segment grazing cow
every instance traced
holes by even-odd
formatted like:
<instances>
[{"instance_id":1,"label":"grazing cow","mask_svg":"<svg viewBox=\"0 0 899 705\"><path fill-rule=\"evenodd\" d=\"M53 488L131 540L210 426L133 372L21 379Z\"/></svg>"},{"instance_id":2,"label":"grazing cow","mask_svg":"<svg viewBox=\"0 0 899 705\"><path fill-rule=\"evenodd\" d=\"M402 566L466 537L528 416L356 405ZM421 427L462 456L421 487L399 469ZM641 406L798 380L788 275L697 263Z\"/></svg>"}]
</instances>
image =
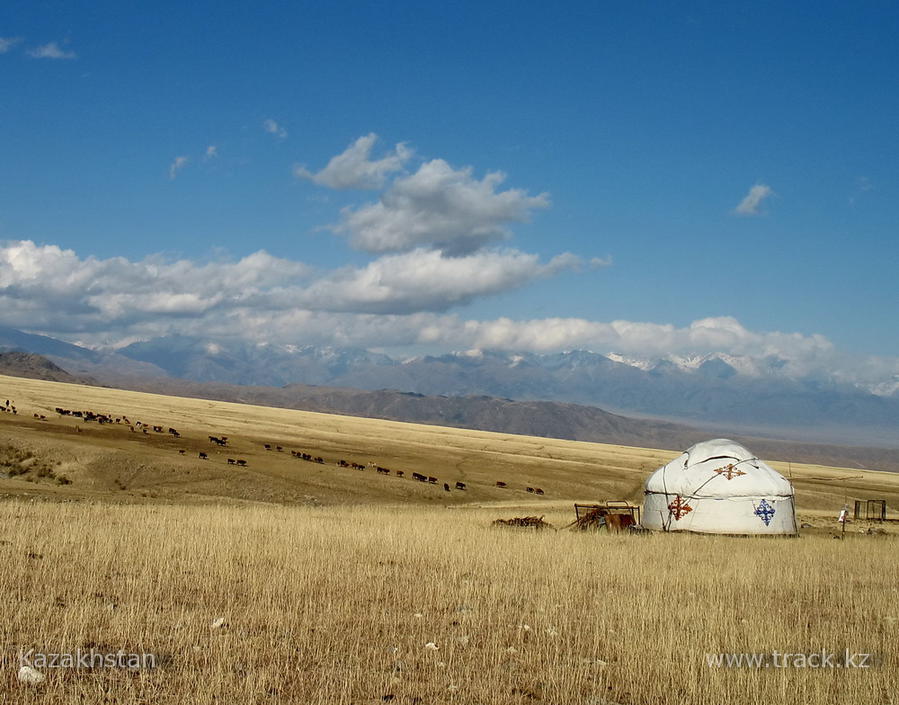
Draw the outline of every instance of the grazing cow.
<instances>
[{"instance_id":1,"label":"grazing cow","mask_svg":"<svg viewBox=\"0 0 899 705\"><path fill-rule=\"evenodd\" d=\"M405 477L404 476L404 471L398 470L399 471L395 471L396 475L401 478Z\"/></svg>"},{"instance_id":2,"label":"grazing cow","mask_svg":"<svg viewBox=\"0 0 899 705\"><path fill-rule=\"evenodd\" d=\"M533 487L527 487L526 490L528 493L532 493L535 491Z\"/></svg>"},{"instance_id":3,"label":"grazing cow","mask_svg":"<svg viewBox=\"0 0 899 705\"><path fill-rule=\"evenodd\" d=\"M236 462L235 459L229 458L227 460L227 464L231 465L235 465Z\"/></svg>"},{"instance_id":4,"label":"grazing cow","mask_svg":"<svg viewBox=\"0 0 899 705\"><path fill-rule=\"evenodd\" d=\"M199 459L204 459L204 460L208 459L208 457L207 453L203 452L199 452L198 455Z\"/></svg>"},{"instance_id":5,"label":"grazing cow","mask_svg":"<svg viewBox=\"0 0 899 705\"><path fill-rule=\"evenodd\" d=\"M324 463L324 459L321 457L316 457L315 459L314 457L314 462L319 463L317 464L322 464Z\"/></svg>"},{"instance_id":6,"label":"grazing cow","mask_svg":"<svg viewBox=\"0 0 899 705\"><path fill-rule=\"evenodd\" d=\"M443 487L446 492L450 492L450 488L448 483L444 483Z\"/></svg>"},{"instance_id":7,"label":"grazing cow","mask_svg":"<svg viewBox=\"0 0 899 705\"><path fill-rule=\"evenodd\" d=\"M242 467L246 467L247 465L247 461L242 459L238 459L237 461L236 459L236 465Z\"/></svg>"},{"instance_id":8,"label":"grazing cow","mask_svg":"<svg viewBox=\"0 0 899 705\"><path fill-rule=\"evenodd\" d=\"M281 452L283 451L283 447L279 445L275 447L277 452Z\"/></svg>"},{"instance_id":9,"label":"grazing cow","mask_svg":"<svg viewBox=\"0 0 899 705\"><path fill-rule=\"evenodd\" d=\"M428 478L428 482L431 484L437 484L438 480L436 477L429 476Z\"/></svg>"},{"instance_id":10,"label":"grazing cow","mask_svg":"<svg viewBox=\"0 0 899 705\"><path fill-rule=\"evenodd\" d=\"M272 448L270 444L264 444L264 449L268 451L270 451Z\"/></svg>"},{"instance_id":11,"label":"grazing cow","mask_svg":"<svg viewBox=\"0 0 899 705\"><path fill-rule=\"evenodd\" d=\"M506 482L498 481L496 483L496 487L501 488L506 488L507 486Z\"/></svg>"},{"instance_id":12,"label":"grazing cow","mask_svg":"<svg viewBox=\"0 0 899 705\"><path fill-rule=\"evenodd\" d=\"M186 450L182 449L179 449L179 455L184 455L186 454Z\"/></svg>"},{"instance_id":13,"label":"grazing cow","mask_svg":"<svg viewBox=\"0 0 899 705\"><path fill-rule=\"evenodd\" d=\"M413 471L412 478L420 482L427 482L427 477L419 473Z\"/></svg>"},{"instance_id":14,"label":"grazing cow","mask_svg":"<svg viewBox=\"0 0 899 705\"><path fill-rule=\"evenodd\" d=\"M349 467L349 463L346 461L342 459L341 459L337 461L336 465L344 468Z\"/></svg>"},{"instance_id":15,"label":"grazing cow","mask_svg":"<svg viewBox=\"0 0 899 705\"><path fill-rule=\"evenodd\" d=\"M378 466L376 468L377 473L387 475L389 475L390 471L390 470L384 467Z\"/></svg>"},{"instance_id":16,"label":"grazing cow","mask_svg":"<svg viewBox=\"0 0 899 705\"><path fill-rule=\"evenodd\" d=\"M147 436L149 432L148 432L147 428L143 428L142 430L143 434L147 434Z\"/></svg>"},{"instance_id":17,"label":"grazing cow","mask_svg":"<svg viewBox=\"0 0 899 705\"><path fill-rule=\"evenodd\" d=\"M535 490L534 490L537 495L543 495L545 494L543 489L539 488L535 488Z\"/></svg>"},{"instance_id":18,"label":"grazing cow","mask_svg":"<svg viewBox=\"0 0 899 705\"><path fill-rule=\"evenodd\" d=\"M466 487L465 483L456 481L458 482L455 483L455 488L458 490L464 490L467 488Z\"/></svg>"}]
</instances>

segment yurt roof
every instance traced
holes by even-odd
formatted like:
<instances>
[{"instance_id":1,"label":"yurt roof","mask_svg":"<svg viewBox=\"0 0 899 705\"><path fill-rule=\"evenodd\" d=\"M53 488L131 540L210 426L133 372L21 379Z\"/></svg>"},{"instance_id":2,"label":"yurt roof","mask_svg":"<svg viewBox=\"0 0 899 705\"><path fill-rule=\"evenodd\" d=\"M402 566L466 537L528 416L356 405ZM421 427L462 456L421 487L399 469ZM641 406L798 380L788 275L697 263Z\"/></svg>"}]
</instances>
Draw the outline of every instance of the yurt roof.
<instances>
[{"instance_id":1,"label":"yurt roof","mask_svg":"<svg viewBox=\"0 0 899 705\"><path fill-rule=\"evenodd\" d=\"M751 453L748 449L732 440L719 438L695 444L675 459L653 473L647 481L646 490L650 492L696 497L793 496L792 484L779 473Z\"/></svg>"}]
</instances>

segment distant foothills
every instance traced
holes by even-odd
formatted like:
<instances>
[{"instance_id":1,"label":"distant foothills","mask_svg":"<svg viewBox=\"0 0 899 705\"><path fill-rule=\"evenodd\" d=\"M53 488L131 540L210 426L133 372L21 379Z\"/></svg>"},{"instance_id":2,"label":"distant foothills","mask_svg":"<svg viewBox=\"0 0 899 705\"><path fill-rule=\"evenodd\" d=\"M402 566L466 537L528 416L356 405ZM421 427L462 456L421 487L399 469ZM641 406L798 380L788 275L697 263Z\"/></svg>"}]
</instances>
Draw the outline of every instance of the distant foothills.
<instances>
[{"instance_id":1,"label":"distant foothills","mask_svg":"<svg viewBox=\"0 0 899 705\"><path fill-rule=\"evenodd\" d=\"M642 417L668 441L660 447L680 447L673 439L683 437L683 427L667 436L678 423L713 432L840 445L861 445L899 448L899 389L873 391L840 382L816 378L790 378L778 373L778 360L743 358L722 354L642 360L582 351L547 354L472 351L399 360L365 349L310 346L259 345L197 337L162 337L112 350L96 350L0 326L0 351L23 351L43 356L79 380L134 389L179 389L192 396L204 396L195 388L170 384L172 379L211 384L205 391L233 386L225 396L255 396L235 391L239 386L266 387L280 406L314 409L325 410L362 415L398 418L402 413L427 417L402 419L488 429L491 415L481 400L476 423L469 416L476 413L458 400L489 396L493 402L557 402L554 418L541 414L524 423L525 429L493 428L489 429L596 441L589 432L590 417L601 409ZM415 394L448 399L439 412L433 402L393 413L377 408L394 392L407 401ZM354 396L353 390L381 391L380 402L371 397ZM634 442L653 441L647 426ZM316 391L302 388L310 384L329 389ZM299 397L306 398L307 406L299 405ZM321 406L327 396L332 407ZM283 397L290 392L295 403Z\"/></svg>"}]
</instances>

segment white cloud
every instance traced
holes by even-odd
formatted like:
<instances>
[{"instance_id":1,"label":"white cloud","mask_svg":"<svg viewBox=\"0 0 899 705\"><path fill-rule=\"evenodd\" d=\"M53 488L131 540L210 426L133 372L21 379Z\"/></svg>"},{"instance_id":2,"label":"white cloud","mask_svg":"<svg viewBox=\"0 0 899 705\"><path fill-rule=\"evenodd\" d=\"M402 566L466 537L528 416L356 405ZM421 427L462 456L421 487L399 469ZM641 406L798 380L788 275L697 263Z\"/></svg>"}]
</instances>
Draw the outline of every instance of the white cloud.
<instances>
[{"instance_id":1,"label":"white cloud","mask_svg":"<svg viewBox=\"0 0 899 705\"><path fill-rule=\"evenodd\" d=\"M733 317L704 318L682 327L661 323L619 320L605 322L579 318L561 318L469 320L445 310L475 298L505 291L580 265L581 259L566 253L543 263L534 255L513 250L480 252L452 259L428 248L380 257L367 265L317 273L305 264L258 252L236 261L197 262L150 257L143 260L82 258L72 251L23 241L0 244L0 324L91 343L128 341L175 333L276 343L309 343L398 348L420 346L447 349L488 349L541 352L581 349L629 354L641 357L716 352L760 358L776 356L783 361L785 375L818 374L891 392L899 378L899 358L856 358L839 353L825 336L749 330Z\"/></svg>"},{"instance_id":2,"label":"white cloud","mask_svg":"<svg viewBox=\"0 0 899 705\"><path fill-rule=\"evenodd\" d=\"M592 257L589 261L590 267L594 269L604 268L609 267L613 265L613 259L611 255L604 257Z\"/></svg>"},{"instance_id":3,"label":"white cloud","mask_svg":"<svg viewBox=\"0 0 899 705\"><path fill-rule=\"evenodd\" d=\"M67 51L62 49L57 42L50 42L32 49L27 53L34 58L40 58L70 60L77 58L77 54L73 51Z\"/></svg>"},{"instance_id":4,"label":"white cloud","mask_svg":"<svg viewBox=\"0 0 899 705\"><path fill-rule=\"evenodd\" d=\"M396 314L446 310L479 298L510 290L578 266L581 259L567 253L542 263L537 256L513 250L480 252L461 258L446 258L436 251L423 249L379 258L364 266L317 272L300 262L277 258L261 251L234 262L195 263L187 260L168 261L156 256L142 260L81 258L71 251L21 240L0 248L0 309L13 318L16 312L66 326L74 325L84 330L122 328L153 317L205 319L211 313L254 312L257 316L270 317L287 310Z\"/></svg>"},{"instance_id":5,"label":"white cloud","mask_svg":"<svg viewBox=\"0 0 899 705\"><path fill-rule=\"evenodd\" d=\"M348 235L354 248L376 253L409 251L418 247L431 247L452 256L474 252L489 243L509 238L508 223L528 221L533 209L549 207L550 202L547 194L531 196L521 189L497 190L506 178L501 172L490 172L481 181L473 177L471 168L453 169L445 160L435 159L421 165L415 173L395 180L378 202L343 211L341 223L334 227L335 232Z\"/></svg>"},{"instance_id":6,"label":"white cloud","mask_svg":"<svg viewBox=\"0 0 899 705\"><path fill-rule=\"evenodd\" d=\"M553 318L526 320L503 318L486 321L463 321L454 316L431 329L425 342L473 348L541 352L550 352L569 349L589 349L601 352L615 351L647 357L667 355L672 353L697 354L716 352L758 357L775 355L787 361L794 371L808 371L816 367L824 367L834 362L836 352L831 342L821 335L806 335L791 333L750 331L731 316L701 319L681 328L668 324L619 320L606 323L579 318Z\"/></svg>"},{"instance_id":7,"label":"white cloud","mask_svg":"<svg viewBox=\"0 0 899 705\"><path fill-rule=\"evenodd\" d=\"M218 147L215 145L208 145L205 151L204 159L209 160L216 158L218 155Z\"/></svg>"},{"instance_id":8,"label":"white cloud","mask_svg":"<svg viewBox=\"0 0 899 705\"><path fill-rule=\"evenodd\" d=\"M218 308L236 308L259 291L292 285L309 274L310 269L302 263L276 258L261 250L236 262L212 262L201 264L185 260L167 261L157 256L134 262L120 257L106 259L80 258L73 250L65 250L53 245L39 246L30 241L19 241L0 246L0 307L7 325L34 326L40 321L48 328L79 330L125 330L136 321L156 318L163 320L169 317L198 319Z\"/></svg>"},{"instance_id":9,"label":"white cloud","mask_svg":"<svg viewBox=\"0 0 899 705\"><path fill-rule=\"evenodd\" d=\"M386 156L376 160L370 159L372 149L377 139L377 135L372 133L359 138L343 152L333 157L324 168L314 174L302 165L295 165L294 170L295 177L308 179L320 185L336 189L377 189L383 186L387 175L400 170L413 153L403 142L395 145L394 150Z\"/></svg>"},{"instance_id":10,"label":"white cloud","mask_svg":"<svg viewBox=\"0 0 899 705\"><path fill-rule=\"evenodd\" d=\"M736 207L734 213L738 215L752 216L761 214L761 206L764 200L775 194L769 185L759 183L752 186L746 195Z\"/></svg>"},{"instance_id":11,"label":"white cloud","mask_svg":"<svg viewBox=\"0 0 899 705\"><path fill-rule=\"evenodd\" d=\"M169 176L170 180L174 180L178 174L187 164L190 159L186 156L177 156L170 165L169 170Z\"/></svg>"},{"instance_id":12,"label":"white cloud","mask_svg":"<svg viewBox=\"0 0 899 705\"><path fill-rule=\"evenodd\" d=\"M23 40L19 37L0 37L0 54L6 53L19 44Z\"/></svg>"},{"instance_id":13,"label":"white cloud","mask_svg":"<svg viewBox=\"0 0 899 705\"><path fill-rule=\"evenodd\" d=\"M269 118L263 121L263 129L270 134L275 136L280 139L285 139L288 135L287 129L280 125L274 120Z\"/></svg>"},{"instance_id":14,"label":"white cloud","mask_svg":"<svg viewBox=\"0 0 899 705\"><path fill-rule=\"evenodd\" d=\"M446 257L434 250L418 249L407 253L383 256L362 268L347 268L339 270L315 283L299 297L305 307L318 310L388 313L408 313L426 311L443 311L479 298L523 287L538 279L552 276L566 269L577 268L581 259L568 253L556 257L542 264L537 256L514 250L477 252L463 257Z\"/></svg>"}]
</instances>

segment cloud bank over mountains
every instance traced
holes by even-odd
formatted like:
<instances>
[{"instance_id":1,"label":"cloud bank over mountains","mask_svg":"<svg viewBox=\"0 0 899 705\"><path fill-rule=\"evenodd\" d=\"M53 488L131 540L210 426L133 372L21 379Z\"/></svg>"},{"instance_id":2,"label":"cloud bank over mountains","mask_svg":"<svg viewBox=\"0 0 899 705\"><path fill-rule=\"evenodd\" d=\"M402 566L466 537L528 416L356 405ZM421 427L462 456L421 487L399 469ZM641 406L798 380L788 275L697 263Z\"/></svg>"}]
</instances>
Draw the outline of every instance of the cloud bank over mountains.
<instances>
[{"instance_id":1,"label":"cloud bank over mountains","mask_svg":"<svg viewBox=\"0 0 899 705\"><path fill-rule=\"evenodd\" d=\"M452 350L481 349L546 353L574 349L614 352L639 358L717 353L762 359L776 357L784 375L826 374L846 381L890 385L899 373L899 358L851 358L838 351L824 336L749 330L731 316L705 318L680 327L664 323L555 318L474 320L454 309L555 276L610 265L611 258L560 252L546 258L510 246L513 225L529 221L535 212L550 207L550 195L504 187L506 176L499 171L477 176L471 167L455 168L442 159L421 160L402 142L375 156L376 134L361 136L317 172L295 166L294 175L330 189L380 190L379 198L345 208L330 229L353 248L370 256L369 262L324 270L260 250L241 258L198 261L151 256L140 260L96 257L26 240L0 243L0 324L92 345L120 345L173 333L272 344L317 344L371 348ZM755 214L771 189L753 187L737 211ZM279 138L287 135L274 121L266 121L265 130ZM171 164L172 179L187 162Z\"/></svg>"},{"instance_id":2,"label":"cloud bank over mountains","mask_svg":"<svg viewBox=\"0 0 899 705\"><path fill-rule=\"evenodd\" d=\"M2 324L94 345L120 344L174 334L273 344L308 344L391 349L426 347L431 349L548 352L579 349L621 353L637 359L715 353L758 359L776 358L779 375L798 377L817 374L871 388L881 384L886 392L899 373L897 358L852 357L840 352L824 336L749 330L733 317L699 319L686 326L624 320L605 322L576 318L558 318L470 320L447 309L474 299L510 289L579 265L581 258L562 254L547 262L518 250L485 251L458 258L444 258L439 252L423 249L379 258L363 267L347 267L322 273L304 263L275 257L261 250L236 261L193 262L152 257L142 260L82 258L72 251L22 240L0 246L0 305Z\"/></svg>"}]
</instances>

